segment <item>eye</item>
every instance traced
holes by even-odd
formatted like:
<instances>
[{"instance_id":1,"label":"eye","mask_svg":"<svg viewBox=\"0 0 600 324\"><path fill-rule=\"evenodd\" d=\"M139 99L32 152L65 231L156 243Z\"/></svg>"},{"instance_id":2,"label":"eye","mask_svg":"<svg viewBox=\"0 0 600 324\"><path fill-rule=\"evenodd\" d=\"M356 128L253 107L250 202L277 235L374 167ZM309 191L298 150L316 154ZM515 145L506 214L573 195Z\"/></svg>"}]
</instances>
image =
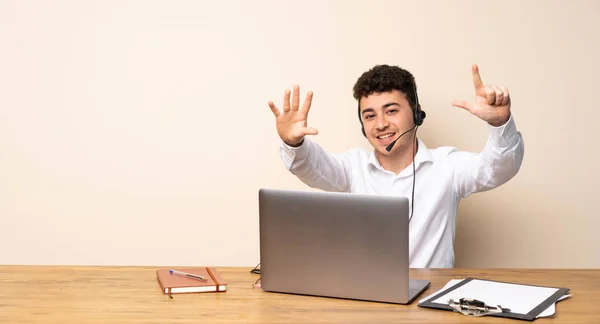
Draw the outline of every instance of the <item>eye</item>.
<instances>
[{"instance_id":1,"label":"eye","mask_svg":"<svg viewBox=\"0 0 600 324\"><path fill-rule=\"evenodd\" d=\"M394 114L398 112L398 110L396 109L390 109L386 112L389 114Z\"/></svg>"},{"instance_id":2,"label":"eye","mask_svg":"<svg viewBox=\"0 0 600 324\"><path fill-rule=\"evenodd\" d=\"M364 116L365 121L366 120L370 119L374 117L374 114L368 114Z\"/></svg>"}]
</instances>

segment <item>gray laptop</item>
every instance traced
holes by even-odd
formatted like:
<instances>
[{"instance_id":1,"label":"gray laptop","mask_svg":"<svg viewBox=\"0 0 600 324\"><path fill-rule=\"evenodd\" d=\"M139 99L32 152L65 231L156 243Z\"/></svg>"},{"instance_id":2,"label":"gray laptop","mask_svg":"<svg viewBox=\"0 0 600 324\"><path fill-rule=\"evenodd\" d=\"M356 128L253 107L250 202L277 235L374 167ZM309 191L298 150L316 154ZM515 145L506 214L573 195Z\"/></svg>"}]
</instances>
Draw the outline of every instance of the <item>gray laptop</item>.
<instances>
[{"instance_id":1,"label":"gray laptop","mask_svg":"<svg viewBox=\"0 0 600 324\"><path fill-rule=\"evenodd\" d=\"M264 291L404 304L410 303L429 286L430 281L409 279L409 250L408 231L409 205L408 198L360 194L270 189L260 189L259 194L260 251L261 286Z\"/></svg>"}]
</instances>

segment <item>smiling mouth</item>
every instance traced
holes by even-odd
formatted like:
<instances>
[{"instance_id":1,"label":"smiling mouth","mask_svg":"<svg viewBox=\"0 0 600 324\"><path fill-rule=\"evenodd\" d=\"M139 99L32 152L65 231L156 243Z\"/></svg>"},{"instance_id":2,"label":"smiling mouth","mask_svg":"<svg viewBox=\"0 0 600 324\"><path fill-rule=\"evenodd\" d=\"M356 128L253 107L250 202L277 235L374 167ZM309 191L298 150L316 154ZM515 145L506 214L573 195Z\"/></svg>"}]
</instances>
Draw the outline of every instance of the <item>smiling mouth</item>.
<instances>
[{"instance_id":1,"label":"smiling mouth","mask_svg":"<svg viewBox=\"0 0 600 324\"><path fill-rule=\"evenodd\" d=\"M390 134L385 134L377 136L378 139L381 140L385 140L391 138L396 134L394 133L388 133Z\"/></svg>"}]
</instances>

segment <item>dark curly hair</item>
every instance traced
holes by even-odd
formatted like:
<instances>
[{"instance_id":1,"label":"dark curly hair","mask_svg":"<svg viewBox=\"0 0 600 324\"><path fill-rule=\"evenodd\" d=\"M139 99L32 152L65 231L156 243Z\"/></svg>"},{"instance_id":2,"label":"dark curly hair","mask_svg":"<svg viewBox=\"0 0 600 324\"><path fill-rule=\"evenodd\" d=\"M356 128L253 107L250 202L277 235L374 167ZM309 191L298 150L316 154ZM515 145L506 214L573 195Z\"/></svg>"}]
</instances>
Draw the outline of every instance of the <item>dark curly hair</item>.
<instances>
[{"instance_id":1,"label":"dark curly hair","mask_svg":"<svg viewBox=\"0 0 600 324\"><path fill-rule=\"evenodd\" d=\"M361 97L366 97L372 94L377 93L389 92L393 90L398 90L404 94L411 107L414 109L416 102L416 86L414 76L408 71L397 66L392 66L383 64L385 65L377 65L360 76L353 88L353 97L360 102Z\"/></svg>"}]
</instances>

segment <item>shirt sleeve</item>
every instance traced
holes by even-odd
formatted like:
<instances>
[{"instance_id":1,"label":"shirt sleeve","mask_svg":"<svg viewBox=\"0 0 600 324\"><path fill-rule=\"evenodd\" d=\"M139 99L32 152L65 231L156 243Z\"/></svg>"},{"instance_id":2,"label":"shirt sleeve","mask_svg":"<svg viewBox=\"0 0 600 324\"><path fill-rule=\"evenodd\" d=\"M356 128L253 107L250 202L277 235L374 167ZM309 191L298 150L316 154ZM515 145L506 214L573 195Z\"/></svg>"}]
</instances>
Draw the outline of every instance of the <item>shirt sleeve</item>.
<instances>
[{"instance_id":1,"label":"shirt sleeve","mask_svg":"<svg viewBox=\"0 0 600 324\"><path fill-rule=\"evenodd\" d=\"M497 127L489 125L489 134L487 142L482 152L478 153L460 152L451 153L450 156L454 163L453 174L453 183L455 192L458 197L466 197L473 193L486 191L497 187L505 183L514 177L520 169L524 155L524 145L522 135L517 130L512 114L504 125Z\"/></svg>"},{"instance_id":2,"label":"shirt sleeve","mask_svg":"<svg viewBox=\"0 0 600 324\"><path fill-rule=\"evenodd\" d=\"M326 151L318 144L305 137L302 144L297 147L292 147L282 142L280 146L280 154L285 167L293 174L310 187L327 191L346 192L350 189L351 175L349 164L349 160L342 154L333 154Z\"/></svg>"}]
</instances>

